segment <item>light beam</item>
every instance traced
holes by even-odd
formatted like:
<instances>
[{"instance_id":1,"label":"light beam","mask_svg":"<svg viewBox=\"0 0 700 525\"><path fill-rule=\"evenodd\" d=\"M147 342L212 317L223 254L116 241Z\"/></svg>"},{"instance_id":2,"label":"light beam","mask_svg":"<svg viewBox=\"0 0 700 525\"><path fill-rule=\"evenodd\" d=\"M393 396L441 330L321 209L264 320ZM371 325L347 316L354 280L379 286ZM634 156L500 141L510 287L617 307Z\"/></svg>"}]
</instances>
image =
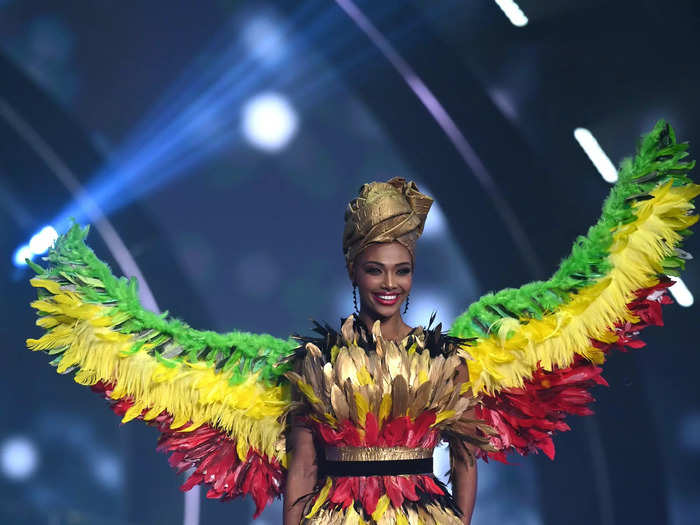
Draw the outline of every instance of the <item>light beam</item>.
<instances>
[{"instance_id":1,"label":"light beam","mask_svg":"<svg viewBox=\"0 0 700 525\"><path fill-rule=\"evenodd\" d=\"M574 130L574 137L596 168L605 181L611 183L615 183L618 179L617 170L596 139L588 129L579 127Z\"/></svg>"}]
</instances>

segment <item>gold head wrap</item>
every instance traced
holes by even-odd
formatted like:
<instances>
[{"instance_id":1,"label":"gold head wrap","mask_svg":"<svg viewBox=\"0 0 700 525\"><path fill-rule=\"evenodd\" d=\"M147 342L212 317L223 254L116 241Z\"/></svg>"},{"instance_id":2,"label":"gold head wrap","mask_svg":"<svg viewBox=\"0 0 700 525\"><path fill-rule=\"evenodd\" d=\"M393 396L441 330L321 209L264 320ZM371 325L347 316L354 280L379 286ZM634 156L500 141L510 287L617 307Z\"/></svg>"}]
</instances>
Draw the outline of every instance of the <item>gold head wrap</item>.
<instances>
[{"instance_id":1,"label":"gold head wrap","mask_svg":"<svg viewBox=\"0 0 700 525\"><path fill-rule=\"evenodd\" d=\"M349 276L353 279L353 266L356 256L372 244L398 242L407 248L413 261L416 240L420 237L433 199L420 192L414 182L397 177L385 182L372 182L361 187L358 197L350 202L345 213L345 227L343 235L343 251Z\"/></svg>"}]
</instances>

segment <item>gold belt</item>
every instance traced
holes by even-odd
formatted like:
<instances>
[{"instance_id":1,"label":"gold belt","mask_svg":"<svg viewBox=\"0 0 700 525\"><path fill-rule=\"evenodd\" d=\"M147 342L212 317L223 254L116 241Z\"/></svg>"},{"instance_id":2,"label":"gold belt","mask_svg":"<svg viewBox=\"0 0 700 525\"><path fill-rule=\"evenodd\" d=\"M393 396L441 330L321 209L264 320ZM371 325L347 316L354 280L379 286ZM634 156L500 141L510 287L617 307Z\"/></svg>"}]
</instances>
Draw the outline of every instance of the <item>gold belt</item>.
<instances>
[{"instance_id":1,"label":"gold belt","mask_svg":"<svg viewBox=\"0 0 700 525\"><path fill-rule=\"evenodd\" d=\"M326 446L325 453L326 460L333 461L346 462L355 461L359 462L366 461L390 461L413 460L428 459L433 457L433 448L429 448L417 447L413 448L405 447L353 447L349 446L341 447Z\"/></svg>"}]
</instances>

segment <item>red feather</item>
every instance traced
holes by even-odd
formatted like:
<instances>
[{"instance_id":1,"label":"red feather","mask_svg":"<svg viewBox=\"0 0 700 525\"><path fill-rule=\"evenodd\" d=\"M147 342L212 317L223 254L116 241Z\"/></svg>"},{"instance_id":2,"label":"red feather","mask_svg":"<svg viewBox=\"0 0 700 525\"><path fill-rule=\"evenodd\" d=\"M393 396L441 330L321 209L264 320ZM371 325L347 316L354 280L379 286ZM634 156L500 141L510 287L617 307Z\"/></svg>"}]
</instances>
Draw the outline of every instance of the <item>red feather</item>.
<instances>
[{"instance_id":1,"label":"red feather","mask_svg":"<svg viewBox=\"0 0 700 525\"><path fill-rule=\"evenodd\" d=\"M379 434L378 429L378 423L376 417L373 412L369 412L366 414L365 427L365 437L364 441L366 446L376 446Z\"/></svg>"}]
</instances>

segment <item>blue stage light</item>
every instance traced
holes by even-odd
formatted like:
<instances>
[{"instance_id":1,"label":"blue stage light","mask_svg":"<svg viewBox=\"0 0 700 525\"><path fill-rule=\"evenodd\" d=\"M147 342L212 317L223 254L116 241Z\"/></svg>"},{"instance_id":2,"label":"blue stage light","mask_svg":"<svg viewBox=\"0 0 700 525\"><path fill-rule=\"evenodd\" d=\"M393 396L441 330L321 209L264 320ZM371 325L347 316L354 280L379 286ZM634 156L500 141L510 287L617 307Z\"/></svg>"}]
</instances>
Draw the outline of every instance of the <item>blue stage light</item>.
<instances>
[{"instance_id":1,"label":"blue stage light","mask_svg":"<svg viewBox=\"0 0 700 525\"><path fill-rule=\"evenodd\" d=\"M38 255L45 253L53 244L58 237L58 234L54 228L50 225L43 228L30 239L29 243L29 247L33 254Z\"/></svg>"},{"instance_id":2,"label":"blue stage light","mask_svg":"<svg viewBox=\"0 0 700 525\"><path fill-rule=\"evenodd\" d=\"M28 244L20 246L13 255L13 262L16 267L21 267L26 265L25 259L31 259L36 255L44 254L53 244L58 237L58 233L54 227L49 225L44 227L38 232L32 236Z\"/></svg>"},{"instance_id":3,"label":"blue stage light","mask_svg":"<svg viewBox=\"0 0 700 525\"><path fill-rule=\"evenodd\" d=\"M243 23L235 17L229 21L163 96L111 155L108 162L94 174L84 188L84 197L77 196L51 222L62 227L72 218L81 223L93 221L89 209L94 206L107 215L147 195L162 185L188 173L224 149L230 152L244 140L252 138L255 145L269 152L278 151L286 145L297 130L300 110L318 102L335 82L337 72L331 73L308 48L308 41L327 40L329 49L346 47L353 33L344 30L348 19L332 3L320 10L317 1L303 1L289 18L277 25L275 11L255 12ZM264 92L285 92L286 100L262 100L266 104L249 107L250 113L243 110L245 103ZM371 54L365 53L338 67L356 67ZM395 8L388 3L377 15L385 16ZM261 122L260 115L269 115L269 120ZM257 42L249 35L257 35L261 40ZM252 118L244 124L247 115Z\"/></svg>"},{"instance_id":4,"label":"blue stage light","mask_svg":"<svg viewBox=\"0 0 700 525\"><path fill-rule=\"evenodd\" d=\"M331 48L346 46L351 34L340 30L348 21L333 5L319 10L316 1L301 2L292 16L277 24L274 12L255 13L243 23L234 17L229 21L144 118L127 136L125 140L110 156L109 160L84 186L85 196L107 215L148 194L164 184L188 173L223 149L231 151L245 139L242 107L260 92L285 92L287 103L278 101L262 108L272 113L273 124L257 125L258 117L252 118L256 144L267 151L277 151L286 144L297 129L299 107L316 103L333 79L307 49L308 41L327 37ZM77 197L51 223L65 225L72 216L80 223L92 220L83 201ZM252 42L249 34L266 35L261 42ZM304 26L304 31L291 34L291 29ZM266 60L273 56L280 60Z\"/></svg>"},{"instance_id":5,"label":"blue stage light","mask_svg":"<svg viewBox=\"0 0 700 525\"><path fill-rule=\"evenodd\" d=\"M16 267L21 267L26 265L25 259L31 259L34 255L28 245L23 245L16 250L13 256L13 262Z\"/></svg>"}]
</instances>

